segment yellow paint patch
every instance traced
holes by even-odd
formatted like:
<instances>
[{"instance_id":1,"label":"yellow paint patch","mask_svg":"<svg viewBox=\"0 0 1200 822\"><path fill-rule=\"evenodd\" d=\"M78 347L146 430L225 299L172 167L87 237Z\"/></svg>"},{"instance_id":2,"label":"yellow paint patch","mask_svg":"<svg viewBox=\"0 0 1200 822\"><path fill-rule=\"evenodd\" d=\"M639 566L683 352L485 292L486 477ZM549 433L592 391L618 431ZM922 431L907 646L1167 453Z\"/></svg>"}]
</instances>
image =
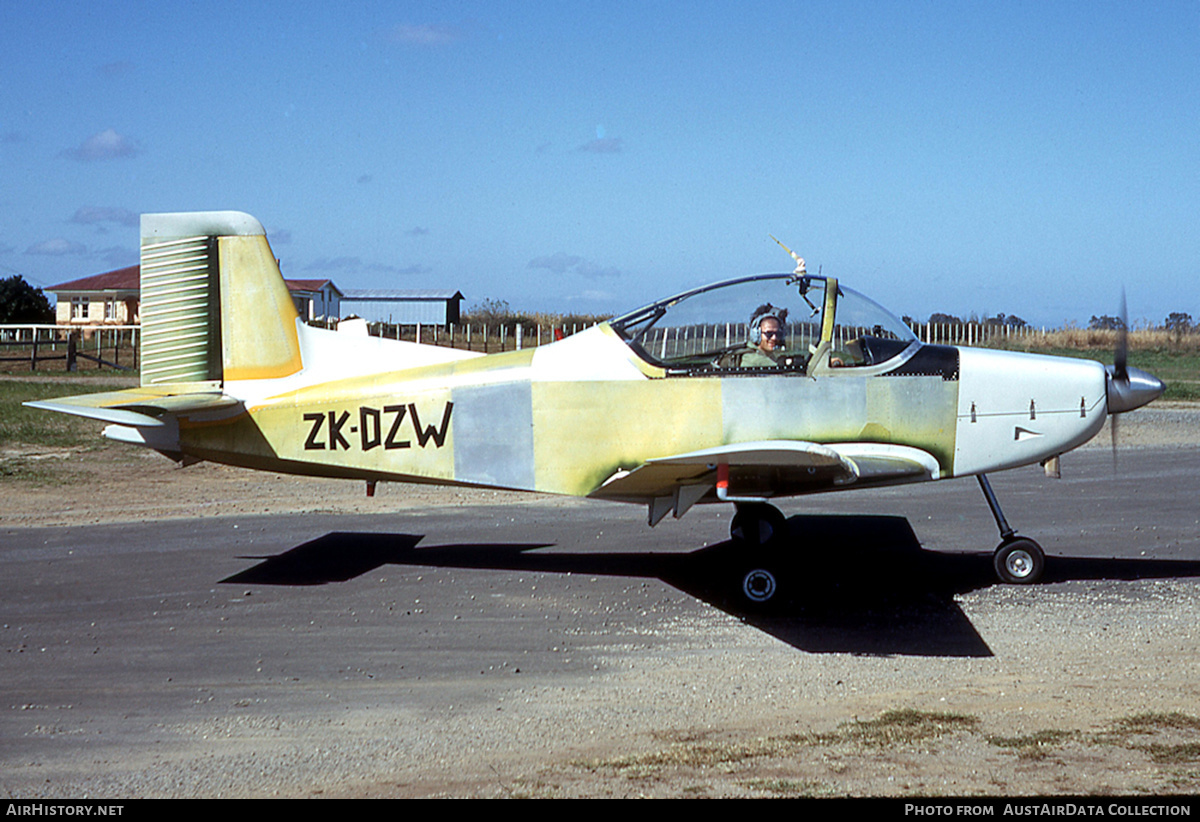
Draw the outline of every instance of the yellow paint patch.
<instances>
[{"instance_id":1,"label":"yellow paint patch","mask_svg":"<svg viewBox=\"0 0 1200 822\"><path fill-rule=\"evenodd\" d=\"M667 456L722 444L722 410L720 381L715 379L673 379L663 380L574 383L535 383L532 390L535 470L535 482L539 491L580 495L589 494L618 469L632 469L650 458Z\"/></svg>"},{"instance_id":2,"label":"yellow paint patch","mask_svg":"<svg viewBox=\"0 0 1200 822\"><path fill-rule=\"evenodd\" d=\"M302 366L296 326L298 315L265 236L220 236L218 252L220 267L221 333L224 376L226 380L246 380L284 377L300 370Z\"/></svg>"}]
</instances>

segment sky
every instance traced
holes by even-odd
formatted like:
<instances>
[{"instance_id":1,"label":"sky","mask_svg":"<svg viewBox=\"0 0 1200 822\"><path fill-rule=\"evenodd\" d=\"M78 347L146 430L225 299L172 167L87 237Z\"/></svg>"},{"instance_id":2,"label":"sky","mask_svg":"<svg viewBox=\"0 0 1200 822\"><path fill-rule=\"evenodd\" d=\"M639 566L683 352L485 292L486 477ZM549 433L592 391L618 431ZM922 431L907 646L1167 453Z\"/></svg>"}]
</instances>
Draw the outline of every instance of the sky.
<instances>
[{"instance_id":1,"label":"sky","mask_svg":"<svg viewBox=\"0 0 1200 822\"><path fill-rule=\"evenodd\" d=\"M771 234L806 258L810 272L834 276L901 316L1017 314L1035 324L1086 323L1092 315L1116 314L1124 286L1132 322L1161 323L1170 311L1200 314L1200 2L973 2L966 0L863 2L345 2L0 2L0 277L18 273L40 288L136 263L140 212L242 210L260 219L287 278L330 278L342 289L458 289L467 307L491 298L525 311L619 313L693 286L758 273L792 270Z\"/></svg>"}]
</instances>

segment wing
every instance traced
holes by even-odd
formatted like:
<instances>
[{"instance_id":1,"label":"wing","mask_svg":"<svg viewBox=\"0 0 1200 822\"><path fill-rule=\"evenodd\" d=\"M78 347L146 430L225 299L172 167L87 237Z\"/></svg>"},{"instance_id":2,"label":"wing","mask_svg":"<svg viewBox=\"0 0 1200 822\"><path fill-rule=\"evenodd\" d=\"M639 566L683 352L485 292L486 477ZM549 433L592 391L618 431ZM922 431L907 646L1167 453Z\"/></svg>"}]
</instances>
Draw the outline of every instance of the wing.
<instances>
[{"instance_id":1,"label":"wing","mask_svg":"<svg viewBox=\"0 0 1200 822\"><path fill-rule=\"evenodd\" d=\"M919 448L883 443L822 443L782 440L739 443L648 460L630 471L618 471L590 496L600 498L649 504L651 526L672 510L677 518L700 500L715 501L718 465L728 466L729 498L760 499L819 492L852 486L863 486L937 479L941 469L933 456Z\"/></svg>"}]
</instances>

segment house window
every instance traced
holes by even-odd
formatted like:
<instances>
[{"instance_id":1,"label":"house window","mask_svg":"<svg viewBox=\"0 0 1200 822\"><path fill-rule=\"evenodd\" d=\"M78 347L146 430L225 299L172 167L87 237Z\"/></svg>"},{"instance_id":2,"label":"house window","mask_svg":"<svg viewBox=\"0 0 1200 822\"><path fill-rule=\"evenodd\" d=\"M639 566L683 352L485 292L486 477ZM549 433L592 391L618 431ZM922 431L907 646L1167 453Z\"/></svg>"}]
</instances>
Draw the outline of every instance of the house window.
<instances>
[{"instance_id":1,"label":"house window","mask_svg":"<svg viewBox=\"0 0 1200 822\"><path fill-rule=\"evenodd\" d=\"M89 300L88 296L77 296L71 298L71 320L84 320L88 319Z\"/></svg>"},{"instance_id":2,"label":"house window","mask_svg":"<svg viewBox=\"0 0 1200 822\"><path fill-rule=\"evenodd\" d=\"M104 303L104 320L114 320L116 317L116 299L106 299Z\"/></svg>"}]
</instances>

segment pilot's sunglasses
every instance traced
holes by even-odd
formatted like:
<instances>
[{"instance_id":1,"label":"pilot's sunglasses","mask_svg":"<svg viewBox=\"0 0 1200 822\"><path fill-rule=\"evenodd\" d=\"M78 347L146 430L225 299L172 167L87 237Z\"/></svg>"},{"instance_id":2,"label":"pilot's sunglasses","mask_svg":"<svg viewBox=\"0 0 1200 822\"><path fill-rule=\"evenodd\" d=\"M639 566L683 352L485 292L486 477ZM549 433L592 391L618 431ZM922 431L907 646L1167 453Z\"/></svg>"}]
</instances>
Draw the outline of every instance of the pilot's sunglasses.
<instances>
[{"instance_id":1,"label":"pilot's sunglasses","mask_svg":"<svg viewBox=\"0 0 1200 822\"><path fill-rule=\"evenodd\" d=\"M763 337L768 338L778 339L782 336L781 332L777 331L763 331L762 334Z\"/></svg>"}]
</instances>

